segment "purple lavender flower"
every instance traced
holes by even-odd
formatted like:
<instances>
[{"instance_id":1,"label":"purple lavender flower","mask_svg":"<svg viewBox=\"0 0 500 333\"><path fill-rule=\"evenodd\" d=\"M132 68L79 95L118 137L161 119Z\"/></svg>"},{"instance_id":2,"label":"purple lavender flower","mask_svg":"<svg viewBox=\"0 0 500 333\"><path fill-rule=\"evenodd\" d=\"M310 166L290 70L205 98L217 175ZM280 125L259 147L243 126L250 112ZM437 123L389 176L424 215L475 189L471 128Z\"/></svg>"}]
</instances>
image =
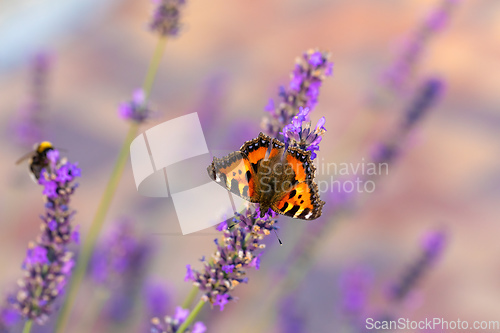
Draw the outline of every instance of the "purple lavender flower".
<instances>
[{"instance_id":1,"label":"purple lavender flower","mask_svg":"<svg viewBox=\"0 0 500 333\"><path fill-rule=\"evenodd\" d=\"M408 91L410 80L415 69L420 59L430 38L435 35L437 31L443 28L451 13L458 2L457 0L441 0L441 3L423 24L417 30L410 38L405 48L385 74L383 79L385 80L387 86L393 91L397 93L405 93Z\"/></svg>"},{"instance_id":2,"label":"purple lavender flower","mask_svg":"<svg viewBox=\"0 0 500 333\"><path fill-rule=\"evenodd\" d=\"M17 141L24 146L31 147L33 143L41 141L43 116L46 108L46 82L50 68L51 58L49 54L44 52L40 52L33 57L31 65L31 75L30 94L27 103L20 109L18 118L13 121L14 136Z\"/></svg>"},{"instance_id":3,"label":"purple lavender flower","mask_svg":"<svg viewBox=\"0 0 500 333\"><path fill-rule=\"evenodd\" d=\"M173 333L177 332L179 328L184 322L188 316L190 312L188 309L184 309L177 306L175 315L173 318L168 316L165 317L163 321L156 317L151 320L151 324L150 333ZM206 326L201 322L196 322L192 327L188 327L184 332L193 333L202 333L206 332Z\"/></svg>"},{"instance_id":4,"label":"purple lavender flower","mask_svg":"<svg viewBox=\"0 0 500 333\"><path fill-rule=\"evenodd\" d=\"M352 319L357 319L362 313L366 305L369 290L371 286L372 278L371 272L366 268L362 266L355 266L344 271L340 279L340 286L342 294L342 309L345 315L352 317Z\"/></svg>"},{"instance_id":5,"label":"purple lavender flower","mask_svg":"<svg viewBox=\"0 0 500 333\"><path fill-rule=\"evenodd\" d=\"M167 313L170 302L171 295L169 291L164 284L157 281L148 280L144 289L144 293L146 308L147 308L148 318L163 316L163 314Z\"/></svg>"},{"instance_id":6,"label":"purple lavender flower","mask_svg":"<svg viewBox=\"0 0 500 333\"><path fill-rule=\"evenodd\" d=\"M176 36L180 29L181 8L185 5L185 0L155 0L156 6L150 24L150 29L155 32L162 36Z\"/></svg>"},{"instance_id":7,"label":"purple lavender flower","mask_svg":"<svg viewBox=\"0 0 500 333\"><path fill-rule=\"evenodd\" d=\"M95 283L105 287L111 289L111 296L104 308L104 313L107 318L114 321L119 322L127 319L132 310L135 299L141 291L141 283L151 256L152 248L150 241L146 238L139 238L135 230L131 221L124 219L119 221L114 229L110 232L108 236L103 238L96 247L89 266L89 273Z\"/></svg>"},{"instance_id":8,"label":"purple lavender flower","mask_svg":"<svg viewBox=\"0 0 500 333\"><path fill-rule=\"evenodd\" d=\"M297 308L298 298L295 294L289 294L279 301L279 307L279 332L286 333L302 333L307 332L306 325L306 314L302 312Z\"/></svg>"},{"instance_id":9,"label":"purple lavender flower","mask_svg":"<svg viewBox=\"0 0 500 333\"><path fill-rule=\"evenodd\" d=\"M388 295L391 300L396 301L402 301L410 292L422 278L424 275L443 253L446 243L446 233L443 231L434 231L426 234L424 236L422 244L422 254L417 259L409 268L399 281L392 285Z\"/></svg>"},{"instance_id":10,"label":"purple lavender flower","mask_svg":"<svg viewBox=\"0 0 500 333\"><path fill-rule=\"evenodd\" d=\"M328 62L329 54L325 52L321 52L317 50L310 50L304 53L302 57L298 58L295 68L292 72L288 89L281 87L279 92L280 102L277 106L271 98L265 108L268 114L263 120L262 126L266 134L279 139L283 139L283 127L291 123L293 119L302 109L312 111L318 103L319 90L325 77L332 75L333 63Z\"/></svg>"},{"instance_id":11,"label":"purple lavender flower","mask_svg":"<svg viewBox=\"0 0 500 333\"><path fill-rule=\"evenodd\" d=\"M73 182L80 175L80 171L75 165L70 163L64 158L59 158L59 154L53 153L47 160L47 167L42 170L39 183L45 187L43 192L46 197L45 213L42 217L42 233L38 237L36 242L30 243L22 268L25 272L25 277L18 282L20 289L17 294L15 308L20 312L22 316L34 320L39 323L43 323L51 312L53 302L63 291L74 263L73 254L66 248L72 241L73 228L70 223L75 212L69 208L70 199L78 185ZM58 176L61 169L68 169L63 178Z\"/></svg>"},{"instance_id":12,"label":"purple lavender flower","mask_svg":"<svg viewBox=\"0 0 500 333\"><path fill-rule=\"evenodd\" d=\"M202 271L193 270L195 276L191 280L204 294L202 298L214 305L218 305L222 311L227 303L234 298L229 294L239 283L247 283L246 268L259 266L259 255L254 252L265 247L261 242L264 236L268 235L277 228L275 227L276 220L269 218L259 218L256 209L249 208L242 213L237 213L233 221L236 225L230 229L224 229L222 241L215 240L217 248L212 260L208 261L203 261L204 267Z\"/></svg>"},{"instance_id":13,"label":"purple lavender flower","mask_svg":"<svg viewBox=\"0 0 500 333\"><path fill-rule=\"evenodd\" d=\"M392 161L399 154L401 146L401 142L429 110L434 106L441 96L444 86L443 82L439 79L435 78L430 78L425 81L417 92L414 101L409 106L405 113L402 123L393 139L388 142L383 143L376 146L372 153L372 158L375 163L387 163Z\"/></svg>"},{"instance_id":14,"label":"purple lavender flower","mask_svg":"<svg viewBox=\"0 0 500 333\"><path fill-rule=\"evenodd\" d=\"M316 155L315 151L319 150L319 144L322 139L322 135L327 131L324 127L325 122L325 118L323 117L319 120L314 131L311 130L311 123L308 119L310 110L307 108L300 108L299 113L292 119L291 123L285 126L282 133L285 139L285 143L289 146L302 148L300 149L311 151L311 159L315 159L317 155Z\"/></svg>"},{"instance_id":15,"label":"purple lavender flower","mask_svg":"<svg viewBox=\"0 0 500 333\"><path fill-rule=\"evenodd\" d=\"M144 91L142 89L138 89L134 91L131 101L122 103L119 106L119 114L123 119L130 120L141 123L150 118L153 112L148 107Z\"/></svg>"},{"instance_id":16,"label":"purple lavender flower","mask_svg":"<svg viewBox=\"0 0 500 333\"><path fill-rule=\"evenodd\" d=\"M0 310L0 333L7 333L11 331L10 329L21 319L20 315L13 305L17 303L16 298L11 295L7 296L7 301Z\"/></svg>"}]
</instances>

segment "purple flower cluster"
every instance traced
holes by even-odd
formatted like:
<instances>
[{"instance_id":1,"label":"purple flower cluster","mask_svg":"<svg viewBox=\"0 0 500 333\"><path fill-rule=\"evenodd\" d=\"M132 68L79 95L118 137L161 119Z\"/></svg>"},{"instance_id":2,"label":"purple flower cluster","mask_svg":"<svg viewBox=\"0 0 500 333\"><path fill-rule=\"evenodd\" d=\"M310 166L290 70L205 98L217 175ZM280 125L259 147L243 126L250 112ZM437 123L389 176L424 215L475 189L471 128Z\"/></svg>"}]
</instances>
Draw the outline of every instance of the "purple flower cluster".
<instances>
[{"instance_id":1,"label":"purple flower cluster","mask_svg":"<svg viewBox=\"0 0 500 333\"><path fill-rule=\"evenodd\" d=\"M189 310L178 307L176 309L175 316L173 317L166 316L163 321L156 317L151 320L151 326L150 333L173 333L177 332L180 326L184 323L190 312ZM191 327L187 328L184 332L193 333L202 333L206 332L206 326L201 322L197 322Z\"/></svg>"},{"instance_id":2,"label":"purple flower cluster","mask_svg":"<svg viewBox=\"0 0 500 333\"><path fill-rule=\"evenodd\" d=\"M141 89L136 89L133 94L131 101L127 102L121 103L118 108L119 114L123 119L130 120L141 123L150 118L153 113L151 109L148 107L144 91Z\"/></svg>"},{"instance_id":3,"label":"purple flower cluster","mask_svg":"<svg viewBox=\"0 0 500 333\"><path fill-rule=\"evenodd\" d=\"M81 176L80 171L76 164L69 163L65 158L60 158L58 150L50 150L47 154L47 167L42 170L38 183L44 187L43 193L46 199L45 214L41 217L43 222L41 229L42 233L37 237L36 241L29 244L26 257L22 266L25 276L18 281L20 289L17 294L15 308L19 310L22 315L39 323L43 323L51 312L51 307L54 301L62 292L64 287L68 281L74 263L73 254L66 248L71 242L79 243L79 231L71 226L71 221L75 212L68 206L78 184L74 183L75 178Z\"/></svg>"},{"instance_id":4,"label":"purple flower cluster","mask_svg":"<svg viewBox=\"0 0 500 333\"><path fill-rule=\"evenodd\" d=\"M442 0L439 6L413 35L402 52L391 67L387 71L384 76L384 80L389 88L396 93L407 93L409 86L409 81L418 62L421 58L429 39L439 30L443 28L452 11L459 1L456 0Z\"/></svg>"},{"instance_id":5,"label":"purple flower cluster","mask_svg":"<svg viewBox=\"0 0 500 333\"><path fill-rule=\"evenodd\" d=\"M161 36L176 36L180 29L181 7L185 4L185 0L155 0L156 6L150 24L150 29L155 32L156 32Z\"/></svg>"},{"instance_id":6,"label":"purple flower cluster","mask_svg":"<svg viewBox=\"0 0 500 333\"><path fill-rule=\"evenodd\" d=\"M400 301L404 299L415 286L425 273L437 260L443 253L446 243L446 233L443 231L433 231L424 235L422 246L423 251L419 258L413 263L399 281L392 286L389 292L389 298L394 301Z\"/></svg>"},{"instance_id":7,"label":"purple flower cluster","mask_svg":"<svg viewBox=\"0 0 500 333\"><path fill-rule=\"evenodd\" d=\"M311 111L315 108L318 102L319 90L325 77L332 75L333 63L328 61L329 54L325 52L321 52L317 50L310 50L304 53L302 57L298 58L295 67L291 75L291 80L288 88L281 86L279 92L280 101L277 106L271 98L265 108L269 115L264 118L262 126L266 134L282 140L283 127L291 123L293 117L298 114L301 108L307 108Z\"/></svg>"},{"instance_id":8,"label":"purple flower cluster","mask_svg":"<svg viewBox=\"0 0 500 333\"><path fill-rule=\"evenodd\" d=\"M304 150L311 151L311 159L315 159L317 155L316 155L315 151L319 150L319 144L322 139L322 135L327 131L324 127L325 122L325 118L323 117L319 120L314 130L311 130L311 123L309 119L310 108L301 108L298 114L292 118L291 123L285 126L282 133L285 139L285 143L289 146L298 147Z\"/></svg>"},{"instance_id":9,"label":"purple flower cluster","mask_svg":"<svg viewBox=\"0 0 500 333\"><path fill-rule=\"evenodd\" d=\"M226 222L222 223L216 229L223 232L222 240L214 239L217 249L210 260L202 259L204 266L202 271L193 270L189 264L187 267L186 281L191 280L204 294L201 299L209 302L214 305L219 306L221 311L228 302L234 298L229 293L239 284L248 282L246 275L246 268L251 267L260 268L260 257L263 253L255 254L259 249L263 249L265 246L261 241L263 237L268 235L278 227L275 226L276 220L268 216L259 219L260 211L248 207L243 213L237 213L233 221L234 224L229 227Z\"/></svg>"}]
</instances>

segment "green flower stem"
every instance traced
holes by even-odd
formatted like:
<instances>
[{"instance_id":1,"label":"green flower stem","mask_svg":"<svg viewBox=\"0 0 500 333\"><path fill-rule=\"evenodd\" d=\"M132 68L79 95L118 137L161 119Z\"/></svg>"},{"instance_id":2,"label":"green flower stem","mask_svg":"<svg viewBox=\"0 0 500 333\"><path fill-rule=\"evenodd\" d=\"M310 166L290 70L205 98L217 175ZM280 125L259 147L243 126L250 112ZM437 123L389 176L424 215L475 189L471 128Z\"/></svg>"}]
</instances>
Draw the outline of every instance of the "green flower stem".
<instances>
[{"instance_id":1,"label":"green flower stem","mask_svg":"<svg viewBox=\"0 0 500 333\"><path fill-rule=\"evenodd\" d=\"M32 319L28 319L25 323L22 333L30 333L33 322Z\"/></svg>"},{"instance_id":2,"label":"green flower stem","mask_svg":"<svg viewBox=\"0 0 500 333\"><path fill-rule=\"evenodd\" d=\"M193 286L188 295L182 304L183 305L181 305L183 309L187 309L190 308L199 290L198 287L194 286Z\"/></svg>"},{"instance_id":3,"label":"green flower stem","mask_svg":"<svg viewBox=\"0 0 500 333\"><path fill-rule=\"evenodd\" d=\"M63 333L68 322L70 313L76 299L79 288L83 280L99 234L102 228L107 213L119 183L129 156L130 145L137 134L140 123L132 122L117 159L112 173L105 189L93 221L82 246L82 250L72 277L68 290L67 298L60 311L56 325L55 333ZM161 37L158 42L143 85L143 90L147 99L149 98L154 81L165 47L167 38Z\"/></svg>"},{"instance_id":4,"label":"green flower stem","mask_svg":"<svg viewBox=\"0 0 500 333\"><path fill-rule=\"evenodd\" d=\"M149 99L154 81L165 49L166 44L167 40L167 37L161 36L158 41L153 57L150 63L146 77L143 84L143 89L145 96L146 101Z\"/></svg>"},{"instance_id":5,"label":"green flower stem","mask_svg":"<svg viewBox=\"0 0 500 333\"><path fill-rule=\"evenodd\" d=\"M181 325L176 333L182 333L186 330L189 325L191 325L196 318L206 302L202 300L200 300L192 311L186 319L184 323Z\"/></svg>"}]
</instances>

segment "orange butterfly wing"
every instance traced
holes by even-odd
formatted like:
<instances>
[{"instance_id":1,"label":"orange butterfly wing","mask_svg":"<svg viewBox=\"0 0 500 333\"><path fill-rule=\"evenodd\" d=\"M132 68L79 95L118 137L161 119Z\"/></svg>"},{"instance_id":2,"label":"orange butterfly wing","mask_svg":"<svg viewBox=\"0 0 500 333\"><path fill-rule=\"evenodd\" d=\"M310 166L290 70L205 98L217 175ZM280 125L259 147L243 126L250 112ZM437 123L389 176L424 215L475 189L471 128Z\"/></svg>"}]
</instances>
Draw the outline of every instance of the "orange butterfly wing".
<instances>
[{"instance_id":1,"label":"orange butterfly wing","mask_svg":"<svg viewBox=\"0 0 500 333\"><path fill-rule=\"evenodd\" d=\"M302 150L298 148L289 148L287 151L286 160L292 168L294 170L296 185L287 193L274 205L273 209L281 214L295 218L310 220L318 218L322 213L322 208L325 203L320 199L318 187L314 180L316 170L310 158L310 152Z\"/></svg>"},{"instance_id":2,"label":"orange butterfly wing","mask_svg":"<svg viewBox=\"0 0 500 333\"><path fill-rule=\"evenodd\" d=\"M255 177L260 161L265 158L270 145L273 141L270 137L260 133L258 137L243 144L239 151L234 152L221 159L214 157L213 163L207 168L208 173L211 179L230 190L230 191L246 200L253 202L258 202L255 190ZM271 149L273 151L278 149Z\"/></svg>"},{"instance_id":3,"label":"orange butterfly wing","mask_svg":"<svg viewBox=\"0 0 500 333\"><path fill-rule=\"evenodd\" d=\"M251 185L247 176L251 173L251 167L246 160L244 155L237 151L230 154L223 158L214 157L212 164L208 166L207 170L210 178L233 193L241 197L246 200L254 202L251 199L253 187L250 189Z\"/></svg>"}]
</instances>

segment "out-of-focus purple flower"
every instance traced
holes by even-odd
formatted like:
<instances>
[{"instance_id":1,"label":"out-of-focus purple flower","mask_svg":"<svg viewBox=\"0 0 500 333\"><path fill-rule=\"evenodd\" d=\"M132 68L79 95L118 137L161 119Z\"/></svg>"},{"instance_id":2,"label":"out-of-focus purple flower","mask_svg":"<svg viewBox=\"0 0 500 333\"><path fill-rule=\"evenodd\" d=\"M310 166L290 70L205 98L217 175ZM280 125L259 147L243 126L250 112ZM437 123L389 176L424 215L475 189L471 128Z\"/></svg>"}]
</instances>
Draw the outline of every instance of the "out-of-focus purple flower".
<instances>
[{"instance_id":1,"label":"out-of-focus purple flower","mask_svg":"<svg viewBox=\"0 0 500 333\"><path fill-rule=\"evenodd\" d=\"M156 7L153 13L152 18L150 24L150 29L154 32L158 33L161 36L177 36L180 29L181 9L185 4L185 0L155 0Z\"/></svg>"},{"instance_id":2,"label":"out-of-focus purple flower","mask_svg":"<svg viewBox=\"0 0 500 333\"><path fill-rule=\"evenodd\" d=\"M10 328L16 324L21 318L21 316L18 312L14 307L17 302L15 298L11 295L8 295L6 304L1 308L0 313L0 332L5 333L12 332Z\"/></svg>"},{"instance_id":3,"label":"out-of-focus purple flower","mask_svg":"<svg viewBox=\"0 0 500 333\"><path fill-rule=\"evenodd\" d=\"M404 139L415 126L439 100L444 90L444 85L443 81L437 78L429 78L424 81L420 88L416 93L414 100L410 103L405 113L401 123L394 136L390 141L377 145L372 152L372 159L375 164L390 163L400 152L401 144L404 140Z\"/></svg>"},{"instance_id":4,"label":"out-of-focus purple flower","mask_svg":"<svg viewBox=\"0 0 500 333\"><path fill-rule=\"evenodd\" d=\"M225 273L229 274L233 272L234 268L234 265L226 265L222 267L222 269Z\"/></svg>"},{"instance_id":5,"label":"out-of-focus purple flower","mask_svg":"<svg viewBox=\"0 0 500 333\"><path fill-rule=\"evenodd\" d=\"M80 227L79 225L75 227L71 235L71 239L74 243L79 244L80 244L80 234L79 227Z\"/></svg>"},{"instance_id":6,"label":"out-of-focus purple flower","mask_svg":"<svg viewBox=\"0 0 500 333\"><path fill-rule=\"evenodd\" d=\"M403 123L403 127L406 129L409 129L413 127L417 121L419 121L426 112L438 101L441 96L444 89L444 84L442 80L438 78L428 78L424 83L418 92L416 97L414 101L406 112L406 116Z\"/></svg>"},{"instance_id":7,"label":"out-of-focus purple flower","mask_svg":"<svg viewBox=\"0 0 500 333\"><path fill-rule=\"evenodd\" d=\"M263 237L270 234L276 227L275 225L276 221L268 216L267 218L259 218L260 214L254 208L250 208L241 213L237 213L233 219L234 225L231 229L222 229L223 236L221 241L215 240L217 250L213 256L213 260L207 261L203 261L204 267L202 271L193 270L194 276L193 282L203 293L202 299L209 302L214 305L219 305L222 311L226 303L234 298L229 294L238 284L249 282L246 276L246 268L251 267L259 268L260 255L255 253L266 246L261 242Z\"/></svg>"},{"instance_id":8,"label":"out-of-focus purple flower","mask_svg":"<svg viewBox=\"0 0 500 333\"><path fill-rule=\"evenodd\" d=\"M147 104L144 91L142 89L138 89L133 92L132 100L128 102L121 103L118 108L119 114L123 119L130 120L134 121L138 123L142 123L151 117L153 113Z\"/></svg>"},{"instance_id":9,"label":"out-of-focus purple flower","mask_svg":"<svg viewBox=\"0 0 500 333\"><path fill-rule=\"evenodd\" d=\"M151 322L150 333L176 333L189 315L190 311L188 309L184 309L180 307L177 307L174 318L167 316L162 320L157 317L152 318ZM205 333L206 329L205 325L201 322L196 322L192 326L187 328L184 332L191 333Z\"/></svg>"},{"instance_id":10,"label":"out-of-focus purple flower","mask_svg":"<svg viewBox=\"0 0 500 333\"><path fill-rule=\"evenodd\" d=\"M54 301L62 292L69 278L74 263L73 254L66 248L72 241L73 228L70 222L76 212L69 208L70 199L78 185L73 182L80 173L79 169L64 158L60 158L57 151L47 156L46 166L40 173L39 183L44 187L43 193L46 199L45 213L42 217L42 232L35 243L30 243L23 266L25 277L18 282L20 288L17 293L15 307L23 317L34 320L39 323L44 323L48 316L52 311L52 305ZM65 177L58 177L62 170L70 170L64 171Z\"/></svg>"},{"instance_id":11,"label":"out-of-focus purple flower","mask_svg":"<svg viewBox=\"0 0 500 333\"><path fill-rule=\"evenodd\" d=\"M206 327L202 322L196 322L194 325L191 333L205 333L207 328Z\"/></svg>"},{"instance_id":12,"label":"out-of-focus purple flower","mask_svg":"<svg viewBox=\"0 0 500 333\"><path fill-rule=\"evenodd\" d=\"M415 32L409 39L405 47L390 68L385 73L383 78L389 88L394 92L400 94L405 94L409 91L411 80L414 76L414 71L420 60L430 39L435 35L437 31L443 28L451 13L458 3L458 0L442 0L439 5Z\"/></svg>"},{"instance_id":13,"label":"out-of-focus purple flower","mask_svg":"<svg viewBox=\"0 0 500 333\"><path fill-rule=\"evenodd\" d=\"M218 294L216 297L214 302L213 303L214 306L218 306L220 307L220 311L223 311L226 304L229 303L230 296L227 294L221 294L223 295Z\"/></svg>"},{"instance_id":14,"label":"out-of-focus purple flower","mask_svg":"<svg viewBox=\"0 0 500 333\"><path fill-rule=\"evenodd\" d=\"M89 265L89 273L94 282L111 290L111 294L110 298L105 306L104 313L110 321L120 322L127 319L132 311L136 299L142 290L141 286L146 270L148 264L149 264L153 248L151 242L148 238L139 236L133 226L133 222L127 219L120 219L115 226L97 245L95 249Z\"/></svg>"},{"instance_id":15,"label":"out-of-focus purple flower","mask_svg":"<svg viewBox=\"0 0 500 333\"><path fill-rule=\"evenodd\" d=\"M392 285L388 295L391 300L396 301L400 301L404 299L422 278L424 275L442 254L445 248L446 242L446 233L443 231L435 231L425 234L422 243L422 253L413 264L412 264L399 281Z\"/></svg>"},{"instance_id":16,"label":"out-of-focus purple flower","mask_svg":"<svg viewBox=\"0 0 500 333\"><path fill-rule=\"evenodd\" d=\"M274 111L275 109L275 104L273 99L269 99L268 103L265 107L264 110L267 111Z\"/></svg>"},{"instance_id":17,"label":"out-of-focus purple flower","mask_svg":"<svg viewBox=\"0 0 500 333\"><path fill-rule=\"evenodd\" d=\"M155 317L162 316L167 313L170 302L171 296L169 291L166 286L162 283L152 280L148 280L144 289L144 294L147 311L149 318Z\"/></svg>"},{"instance_id":18,"label":"out-of-focus purple flower","mask_svg":"<svg viewBox=\"0 0 500 333\"><path fill-rule=\"evenodd\" d=\"M47 52L39 52L31 59L31 80L29 97L25 105L19 111L18 117L13 121L14 139L24 146L31 147L33 143L41 141L43 120L46 107L47 83L48 75L51 66L52 58Z\"/></svg>"},{"instance_id":19,"label":"out-of-focus purple flower","mask_svg":"<svg viewBox=\"0 0 500 333\"><path fill-rule=\"evenodd\" d=\"M190 311L188 309L184 309L181 307L177 307L175 313L174 320L181 321L185 321L188 316Z\"/></svg>"},{"instance_id":20,"label":"out-of-focus purple flower","mask_svg":"<svg viewBox=\"0 0 500 333\"><path fill-rule=\"evenodd\" d=\"M148 261L151 250L150 242L146 239L140 239L137 235L133 227L132 222L126 219L118 220L115 228L97 245L89 267L89 271L95 282L102 283L113 286L117 286L117 282L123 280L129 275L135 275L137 271L143 269Z\"/></svg>"},{"instance_id":21,"label":"out-of-focus purple flower","mask_svg":"<svg viewBox=\"0 0 500 333\"><path fill-rule=\"evenodd\" d=\"M360 316L365 308L368 296L368 293L372 283L372 273L366 267L360 266L355 266L344 271L339 282L342 295L342 310L344 314L354 319Z\"/></svg>"},{"instance_id":22,"label":"out-of-focus purple flower","mask_svg":"<svg viewBox=\"0 0 500 333\"><path fill-rule=\"evenodd\" d=\"M49 261L47 255L47 249L44 247L32 244L30 244L30 247L27 251L27 253L25 261L25 265L32 265L39 264L43 265L49 263Z\"/></svg>"},{"instance_id":23,"label":"out-of-focus purple flower","mask_svg":"<svg viewBox=\"0 0 500 333\"><path fill-rule=\"evenodd\" d=\"M284 87L280 87L279 95L280 101L277 105L271 98L265 108L267 115L263 120L262 127L267 134L278 139L283 139L284 127L292 123L294 117L304 110L312 111L318 103L319 90L325 77L332 74L333 63L328 61L329 54L325 52L321 52L317 50L308 50L297 60L297 64L292 72L288 90ZM309 121L308 117L305 121Z\"/></svg>"},{"instance_id":24,"label":"out-of-focus purple flower","mask_svg":"<svg viewBox=\"0 0 500 333\"><path fill-rule=\"evenodd\" d=\"M303 150L311 151L311 159L315 159L317 155L314 152L319 150L319 144L322 139L322 135L327 131L324 127L325 122L325 118L323 117L319 120L314 130L311 130L311 123L308 119L310 110L307 108L301 108L300 112L292 119L291 123L285 126L282 133L288 146L301 148Z\"/></svg>"},{"instance_id":25,"label":"out-of-focus purple flower","mask_svg":"<svg viewBox=\"0 0 500 333\"><path fill-rule=\"evenodd\" d=\"M194 276L192 268L190 264L186 265L186 274L184 280L185 282L194 280L195 277Z\"/></svg>"},{"instance_id":26,"label":"out-of-focus purple flower","mask_svg":"<svg viewBox=\"0 0 500 333\"><path fill-rule=\"evenodd\" d=\"M303 333L307 332L306 327L306 314L302 312L297 309L297 299L296 295L290 294L281 299L278 306L279 308L279 319L278 323L279 327L279 332L284 333Z\"/></svg>"}]
</instances>

